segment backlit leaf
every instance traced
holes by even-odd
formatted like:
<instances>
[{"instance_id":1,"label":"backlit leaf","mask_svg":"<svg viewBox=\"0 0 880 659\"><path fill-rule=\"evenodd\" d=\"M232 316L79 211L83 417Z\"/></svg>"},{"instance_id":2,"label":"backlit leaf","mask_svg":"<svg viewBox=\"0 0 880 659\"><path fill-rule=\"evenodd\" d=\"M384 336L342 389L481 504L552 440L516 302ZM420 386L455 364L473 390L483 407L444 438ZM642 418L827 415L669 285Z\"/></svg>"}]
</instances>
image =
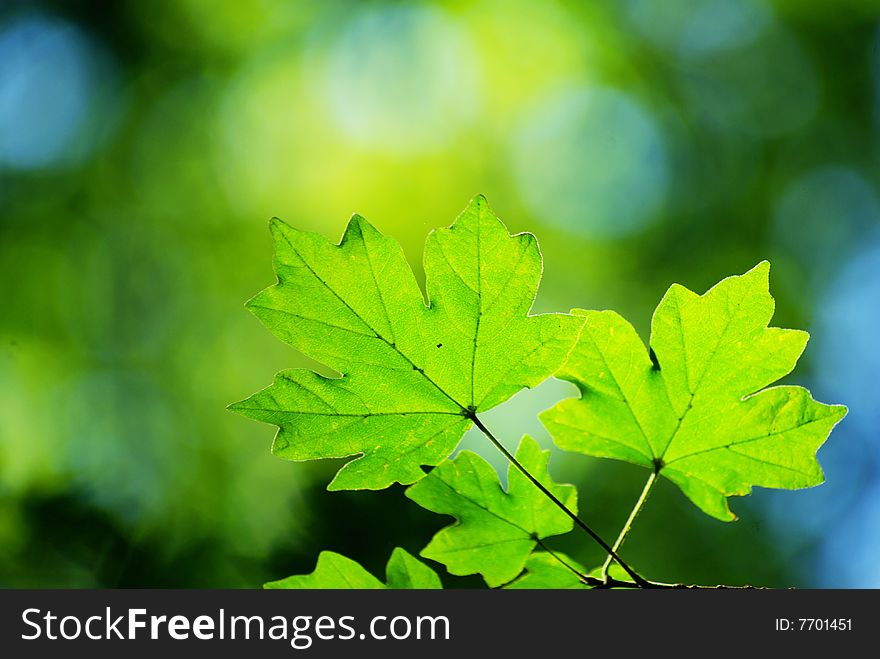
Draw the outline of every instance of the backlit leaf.
<instances>
[{"instance_id":1,"label":"backlit leaf","mask_svg":"<svg viewBox=\"0 0 880 659\"><path fill-rule=\"evenodd\" d=\"M612 311L578 311L586 320L582 333L559 377L572 381L581 390L581 398L564 400L540 417L561 449L628 461L655 470L675 483L703 511L721 520L736 519L728 507L727 496L748 494L753 486L794 489L818 485L824 477L814 454L846 413L845 406L817 403L805 388L794 386L766 387L791 372L805 347L809 335L801 331L767 327L775 308L768 286L769 264L764 261L746 274L725 279L701 297L680 285L671 286L653 316L650 353L629 323Z\"/></svg>"},{"instance_id":2,"label":"backlit leaf","mask_svg":"<svg viewBox=\"0 0 880 659\"><path fill-rule=\"evenodd\" d=\"M454 459L444 463L406 491L407 496L424 508L435 512L454 516L458 522L439 531L421 552L422 556L443 563L452 575L481 574L489 586L498 586L515 578L521 572L538 539L569 532L573 526L572 520L562 512L531 482L511 464L508 471L508 490L503 489L492 466L475 453L463 451ZM573 512L577 512L577 495L574 486L554 484L546 470L550 451L543 451L531 437L524 437L515 456L519 462Z\"/></svg>"},{"instance_id":3,"label":"backlit leaf","mask_svg":"<svg viewBox=\"0 0 880 659\"><path fill-rule=\"evenodd\" d=\"M276 245L275 268L279 282L251 299L249 307L277 337L342 374L331 379L303 369L280 372L271 386L230 407L252 418L279 426L272 450L278 456L292 460L361 456L341 468L328 489L382 489L396 482L410 484L424 476L421 466L436 466L449 456L471 423L469 416L496 406L521 389L539 384L560 367L574 342L583 320L566 314L529 315L543 268L536 238L530 234L510 235L481 196L475 198L450 227L433 231L427 239L424 261L428 306L398 243L382 235L359 215L351 219L339 246L320 235L296 230L276 219L271 226Z\"/></svg>"},{"instance_id":4,"label":"backlit leaf","mask_svg":"<svg viewBox=\"0 0 880 659\"><path fill-rule=\"evenodd\" d=\"M335 552L323 551L319 556L315 571L306 575L296 575L265 584L263 588L270 589L439 589L443 586L433 570L401 548L395 548L386 567L386 584L382 583L355 561Z\"/></svg>"}]
</instances>

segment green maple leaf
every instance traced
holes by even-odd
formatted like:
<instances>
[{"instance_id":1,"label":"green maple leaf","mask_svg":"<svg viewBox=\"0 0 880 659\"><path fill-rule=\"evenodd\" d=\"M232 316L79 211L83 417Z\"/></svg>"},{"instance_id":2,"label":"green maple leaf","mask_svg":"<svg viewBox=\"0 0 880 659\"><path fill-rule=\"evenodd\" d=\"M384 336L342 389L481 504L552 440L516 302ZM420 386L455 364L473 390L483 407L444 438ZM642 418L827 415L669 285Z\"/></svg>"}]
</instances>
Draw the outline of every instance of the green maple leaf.
<instances>
[{"instance_id":1,"label":"green maple leaf","mask_svg":"<svg viewBox=\"0 0 880 659\"><path fill-rule=\"evenodd\" d=\"M708 514L725 521L736 519L728 507L727 496L748 494L753 486L794 489L821 484L824 475L814 455L846 411L844 406L818 404L805 388L793 386L766 387L792 371L809 338L806 332L767 327L776 307L769 291L769 263L763 262L743 275L725 279L701 297L679 285L671 286L653 316L649 353L630 324L614 312L577 311L587 319L570 359L557 376L577 384L582 397L565 400L540 416L556 442L563 449L631 462L653 469L677 484L690 500Z\"/></svg>"},{"instance_id":2,"label":"green maple leaf","mask_svg":"<svg viewBox=\"0 0 880 659\"><path fill-rule=\"evenodd\" d=\"M279 283L261 292L247 305L277 337L342 374L340 378L326 378L306 369L280 372L271 386L230 407L248 416L280 427L271 451L282 458L298 461L361 455L340 470L328 489L382 489L396 482L410 484L425 476L421 466L436 466L451 454L475 413L491 409L523 388L535 386L557 371L573 344L583 320L564 314L529 315L542 273L542 258L533 234L511 235L478 195L449 228L433 231L427 239L424 261L428 306L398 243L384 236L361 217L353 216L339 245L334 245L318 234L298 231L276 219L270 226L276 242L275 269Z\"/></svg>"},{"instance_id":3,"label":"green maple leaf","mask_svg":"<svg viewBox=\"0 0 880 659\"><path fill-rule=\"evenodd\" d=\"M581 574L586 574L585 568L565 554L555 553L555 556L547 552L535 552L528 557L525 566L525 571L513 581L505 585L505 589L591 589L573 570L575 570Z\"/></svg>"},{"instance_id":4,"label":"green maple leaf","mask_svg":"<svg viewBox=\"0 0 880 659\"><path fill-rule=\"evenodd\" d=\"M531 554L526 562L524 572L513 581L505 585L504 589L590 589L595 587L585 582L581 575L602 581L603 567L597 567L591 570L586 570L583 566L566 555L559 552L550 553L537 551ZM609 568L608 573L611 578L617 581L635 585L631 577L617 563L612 563Z\"/></svg>"},{"instance_id":5,"label":"green maple leaf","mask_svg":"<svg viewBox=\"0 0 880 659\"><path fill-rule=\"evenodd\" d=\"M511 464L508 471L508 491L504 491L492 466L475 453L463 451L454 459L444 463L406 491L406 495L421 506L431 511L456 517L457 523L440 530L420 553L424 557L443 563L452 575L481 574L491 588L506 583L518 575L539 539L568 532L573 528L573 521ZM577 494L574 486L556 484L551 480L547 470L549 451L543 451L534 440L526 435L521 442L516 454L517 460L575 514L577 510Z\"/></svg>"},{"instance_id":6,"label":"green maple leaf","mask_svg":"<svg viewBox=\"0 0 880 659\"><path fill-rule=\"evenodd\" d=\"M362 567L359 563L335 552L323 551L319 556L315 570L307 575L296 575L264 584L265 589L441 589L442 585L438 576L432 569L401 548L394 548L386 567L386 583L384 584Z\"/></svg>"}]
</instances>

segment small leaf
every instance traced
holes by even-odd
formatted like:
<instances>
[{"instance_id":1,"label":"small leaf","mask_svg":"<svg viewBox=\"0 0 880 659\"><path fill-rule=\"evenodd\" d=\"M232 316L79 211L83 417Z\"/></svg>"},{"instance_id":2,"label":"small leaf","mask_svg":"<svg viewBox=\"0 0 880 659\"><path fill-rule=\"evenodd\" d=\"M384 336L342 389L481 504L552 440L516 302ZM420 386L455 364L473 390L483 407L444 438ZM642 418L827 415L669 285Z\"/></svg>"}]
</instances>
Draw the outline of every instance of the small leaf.
<instances>
[{"instance_id":1,"label":"small leaf","mask_svg":"<svg viewBox=\"0 0 880 659\"><path fill-rule=\"evenodd\" d=\"M329 551L322 551L319 556L316 568L312 573L305 575L295 575L276 581L266 583L263 588L270 589L384 589L385 585L364 569L359 563L337 553Z\"/></svg>"},{"instance_id":2,"label":"small leaf","mask_svg":"<svg viewBox=\"0 0 880 659\"><path fill-rule=\"evenodd\" d=\"M489 586L494 587L510 581L521 572L529 555L540 539L570 531L573 526L572 520L560 510L531 482L512 465L508 469L508 492L504 491L492 466L479 456L463 450L455 459L444 463L406 491L407 496L421 506L431 511L454 516L458 522L438 532L420 555L445 564L450 573L457 575L481 574ZM519 462L573 512L577 511L577 494L573 485L557 485L550 479L547 468L550 451L542 451L534 440L526 435L521 442L516 454Z\"/></svg>"},{"instance_id":3,"label":"small leaf","mask_svg":"<svg viewBox=\"0 0 880 659\"><path fill-rule=\"evenodd\" d=\"M566 555L556 552L555 556L545 552L535 552L528 557L525 566L525 572L512 582L503 587L506 589L591 589L571 568L582 574L586 574L584 567ZM570 567L566 567L562 560Z\"/></svg>"},{"instance_id":4,"label":"small leaf","mask_svg":"<svg viewBox=\"0 0 880 659\"><path fill-rule=\"evenodd\" d=\"M276 219L271 226L276 243L275 269L279 282L250 300L248 307L278 338L342 374L340 378L325 378L307 369L280 372L271 386L230 407L243 414L280 427L271 450L280 457L296 461L359 456L341 469L328 489L382 489L396 482L410 484L425 476L421 466L436 466L448 457L471 424L470 416L498 405L523 388L535 386L553 374L564 361L580 330L582 319L565 314L529 315L541 276L542 258L533 234L510 235L483 197L477 196L449 228L432 231L427 240L424 261L428 307L398 243L381 234L359 215L352 218L339 245L333 245L320 235L296 230Z\"/></svg>"},{"instance_id":5,"label":"small leaf","mask_svg":"<svg viewBox=\"0 0 880 659\"><path fill-rule=\"evenodd\" d=\"M626 582L632 584L636 584L632 577L615 562L613 562L609 567L608 574L610 578L620 582ZM587 576L602 579L602 566L599 566L590 570L585 573Z\"/></svg>"},{"instance_id":6,"label":"small leaf","mask_svg":"<svg viewBox=\"0 0 880 659\"><path fill-rule=\"evenodd\" d=\"M429 567L401 548L394 548L386 568L386 579L388 587L394 589L442 589L442 584L437 574Z\"/></svg>"},{"instance_id":7,"label":"small leaf","mask_svg":"<svg viewBox=\"0 0 880 659\"><path fill-rule=\"evenodd\" d=\"M587 571L583 566L566 555L558 552L551 554L547 552L534 552L527 560L524 572L515 580L503 587L507 589L590 589L594 587L584 582L579 575L583 575L602 580L602 566ZM609 570L609 576L619 582L635 583L631 577L616 563L611 563Z\"/></svg>"},{"instance_id":8,"label":"small leaf","mask_svg":"<svg viewBox=\"0 0 880 659\"><path fill-rule=\"evenodd\" d=\"M264 584L264 588L271 589L441 589L442 584L434 571L401 548L395 548L388 562L386 569L387 585L382 583L355 561L337 553L329 551L321 551L315 570L307 575L296 575Z\"/></svg>"},{"instance_id":9,"label":"small leaf","mask_svg":"<svg viewBox=\"0 0 880 659\"><path fill-rule=\"evenodd\" d=\"M823 473L814 455L836 424L847 414L845 406L818 404L803 387L789 386L765 387L792 371L808 340L806 332L767 327L775 309L768 282L769 264L765 261L743 275L725 279L701 297L678 284L671 287L654 313L649 353L630 324L614 312L576 311L587 318L579 340L558 377L572 381L581 390L581 398L565 400L540 416L559 447L591 455L628 461L657 471L678 485L691 501L708 514L725 521L736 519L729 509L726 497L747 495L753 486L794 489L823 483Z\"/></svg>"}]
</instances>

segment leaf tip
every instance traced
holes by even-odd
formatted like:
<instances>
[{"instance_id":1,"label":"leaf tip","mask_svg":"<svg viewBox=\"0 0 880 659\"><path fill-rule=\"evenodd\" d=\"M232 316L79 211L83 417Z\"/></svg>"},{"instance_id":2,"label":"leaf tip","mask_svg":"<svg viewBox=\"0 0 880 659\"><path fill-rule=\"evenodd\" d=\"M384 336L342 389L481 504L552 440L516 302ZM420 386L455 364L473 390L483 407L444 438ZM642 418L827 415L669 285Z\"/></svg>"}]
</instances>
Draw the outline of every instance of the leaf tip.
<instances>
[{"instance_id":1,"label":"leaf tip","mask_svg":"<svg viewBox=\"0 0 880 659\"><path fill-rule=\"evenodd\" d=\"M231 411L239 411L246 399L244 400L238 401L230 403L225 406L225 409Z\"/></svg>"},{"instance_id":2,"label":"leaf tip","mask_svg":"<svg viewBox=\"0 0 880 659\"><path fill-rule=\"evenodd\" d=\"M847 415L849 411L848 406L841 404L836 404L830 406L832 412L832 416L835 417L835 423L837 423L844 419Z\"/></svg>"},{"instance_id":3,"label":"leaf tip","mask_svg":"<svg viewBox=\"0 0 880 659\"><path fill-rule=\"evenodd\" d=\"M697 503L697 506L703 510L703 512L720 521L727 523L738 521L739 517L730 509L728 497L723 494L717 506L712 506L706 507Z\"/></svg>"},{"instance_id":4,"label":"leaf tip","mask_svg":"<svg viewBox=\"0 0 880 659\"><path fill-rule=\"evenodd\" d=\"M258 420L263 420L260 414L261 411L259 405L255 405L253 401L254 398L257 394L253 396L228 404L225 409L242 415L246 417Z\"/></svg>"},{"instance_id":5,"label":"leaf tip","mask_svg":"<svg viewBox=\"0 0 880 659\"><path fill-rule=\"evenodd\" d=\"M544 451L536 440L528 434L524 434L520 442L516 452L517 458L523 457L535 452L542 453L549 453L549 450Z\"/></svg>"},{"instance_id":6,"label":"leaf tip","mask_svg":"<svg viewBox=\"0 0 880 659\"><path fill-rule=\"evenodd\" d=\"M289 440L281 436L279 431L274 438L270 450L271 454L284 459L284 453L290 446Z\"/></svg>"},{"instance_id":7,"label":"leaf tip","mask_svg":"<svg viewBox=\"0 0 880 659\"><path fill-rule=\"evenodd\" d=\"M357 232L363 236L364 228L373 229L372 225L365 217L358 213L353 213L350 217L346 226L345 235L346 237L351 232Z\"/></svg>"},{"instance_id":8,"label":"leaf tip","mask_svg":"<svg viewBox=\"0 0 880 659\"><path fill-rule=\"evenodd\" d=\"M753 276L756 278L769 283L769 276L771 265L768 260L764 259L744 274L743 276Z\"/></svg>"},{"instance_id":9,"label":"leaf tip","mask_svg":"<svg viewBox=\"0 0 880 659\"><path fill-rule=\"evenodd\" d=\"M485 206L489 205L488 201L486 197L483 193L478 193L470 200L469 205L477 207Z\"/></svg>"},{"instance_id":10,"label":"leaf tip","mask_svg":"<svg viewBox=\"0 0 880 659\"><path fill-rule=\"evenodd\" d=\"M247 300L244 304L245 308L256 315L255 309L260 306L259 301L263 295L263 290Z\"/></svg>"},{"instance_id":11,"label":"leaf tip","mask_svg":"<svg viewBox=\"0 0 880 659\"><path fill-rule=\"evenodd\" d=\"M372 225L361 215L357 213L353 213L350 217L346 225L341 239L339 245L340 247L353 240L363 242L364 240L365 228L372 229Z\"/></svg>"},{"instance_id":12,"label":"leaf tip","mask_svg":"<svg viewBox=\"0 0 880 659\"><path fill-rule=\"evenodd\" d=\"M288 224L278 217L274 215L269 221L269 228L272 235L277 235L284 232L286 230L291 228Z\"/></svg>"},{"instance_id":13,"label":"leaf tip","mask_svg":"<svg viewBox=\"0 0 880 659\"><path fill-rule=\"evenodd\" d=\"M457 223L459 218L469 215L475 218L485 219L487 217L492 219L504 226L492 209L486 196L482 193L478 193L470 200L465 208L453 224Z\"/></svg>"}]
</instances>

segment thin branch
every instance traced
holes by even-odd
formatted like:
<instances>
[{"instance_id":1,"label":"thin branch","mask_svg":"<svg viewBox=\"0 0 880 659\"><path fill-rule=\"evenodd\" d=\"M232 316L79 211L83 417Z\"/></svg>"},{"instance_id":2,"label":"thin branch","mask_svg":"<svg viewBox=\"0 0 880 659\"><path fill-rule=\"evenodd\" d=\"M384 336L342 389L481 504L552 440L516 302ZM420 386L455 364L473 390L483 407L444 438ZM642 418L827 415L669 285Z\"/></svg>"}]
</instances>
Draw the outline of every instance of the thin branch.
<instances>
[{"instance_id":1,"label":"thin branch","mask_svg":"<svg viewBox=\"0 0 880 659\"><path fill-rule=\"evenodd\" d=\"M530 473L501 443L486 427L473 411L468 411L467 415L474 423L505 457L549 499L609 554L634 581L638 587L650 587L650 583L637 574L619 557L614 549L610 546L588 525L569 509L551 492Z\"/></svg>"},{"instance_id":2,"label":"thin branch","mask_svg":"<svg viewBox=\"0 0 880 659\"><path fill-rule=\"evenodd\" d=\"M624 588L635 589L652 589L701 590L705 589L710 590L720 590L725 589L740 590L763 589L765 588L749 585L738 586L726 585L704 585L677 583L646 582L647 585L641 585L629 581L621 580L609 577L605 582L595 586L596 589Z\"/></svg>"},{"instance_id":3,"label":"thin branch","mask_svg":"<svg viewBox=\"0 0 880 659\"><path fill-rule=\"evenodd\" d=\"M630 531L632 526L642 509L658 477L658 471L655 469L650 475L645 485L641 494L616 540L612 548L614 552L618 552ZM610 552L602 567L601 576L603 581L608 581L608 572L615 554Z\"/></svg>"}]
</instances>

